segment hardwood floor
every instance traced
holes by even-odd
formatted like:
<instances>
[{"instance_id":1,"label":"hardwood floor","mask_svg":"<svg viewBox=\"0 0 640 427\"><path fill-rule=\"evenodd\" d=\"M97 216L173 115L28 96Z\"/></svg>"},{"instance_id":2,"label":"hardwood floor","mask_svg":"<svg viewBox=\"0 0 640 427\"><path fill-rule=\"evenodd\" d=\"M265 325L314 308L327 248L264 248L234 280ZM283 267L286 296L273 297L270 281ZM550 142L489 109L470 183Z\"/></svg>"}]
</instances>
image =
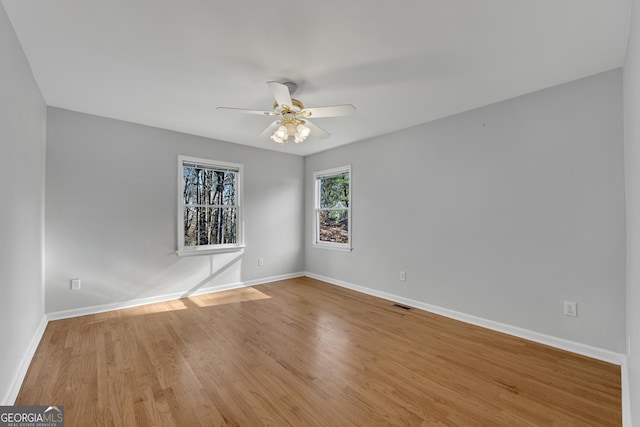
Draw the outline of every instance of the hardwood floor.
<instances>
[{"instance_id":1,"label":"hardwood floor","mask_svg":"<svg viewBox=\"0 0 640 427\"><path fill-rule=\"evenodd\" d=\"M199 426L420 426L621 425L621 383L619 367L417 310L406 312L387 301L306 278L300 278L107 313L49 322L15 405L64 405L67 426Z\"/></svg>"}]
</instances>

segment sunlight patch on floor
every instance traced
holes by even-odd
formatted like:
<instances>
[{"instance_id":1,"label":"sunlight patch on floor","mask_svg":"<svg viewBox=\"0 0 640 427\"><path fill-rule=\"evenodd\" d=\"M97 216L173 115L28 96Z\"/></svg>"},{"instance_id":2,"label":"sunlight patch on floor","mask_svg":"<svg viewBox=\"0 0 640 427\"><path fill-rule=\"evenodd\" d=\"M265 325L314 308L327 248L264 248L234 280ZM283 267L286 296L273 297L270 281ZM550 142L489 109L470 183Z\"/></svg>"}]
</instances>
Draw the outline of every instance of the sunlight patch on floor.
<instances>
[{"instance_id":1,"label":"sunlight patch on floor","mask_svg":"<svg viewBox=\"0 0 640 427\"><path fill-rule=\"evenodd\" d=\"M88 324L93 324L111 320L144 315L162 313L180 310L184 310L189 308L184 302L178 299L162 302L142 305L140 306L128 308L89 315L87 316Z\"/></svg>"},{"instance_id":2,"label":"sunlight patch on floor","mask_svg":"<svg viewBox=\"0 0 640 427\"><path fill-rule=\"evenodd\" d=\"M190 301L200 307L208 307L226 304L259 300L266 299L270 299L271 297L252 287L248 287L246 288L242 288L208 294L188 298Z\"/></svg>"}]
</instances>

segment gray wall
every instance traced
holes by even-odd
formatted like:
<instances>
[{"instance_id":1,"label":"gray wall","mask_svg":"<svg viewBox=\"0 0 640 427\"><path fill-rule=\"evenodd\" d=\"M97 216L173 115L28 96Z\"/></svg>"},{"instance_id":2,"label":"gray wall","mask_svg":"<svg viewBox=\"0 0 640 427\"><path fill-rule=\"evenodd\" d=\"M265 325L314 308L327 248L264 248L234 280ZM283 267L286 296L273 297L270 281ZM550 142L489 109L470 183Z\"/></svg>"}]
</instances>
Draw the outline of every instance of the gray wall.
<instances>
[{"instance_id":1,"label":"gray wall","mask_svg":"<svg viewBox=\"0 0 640 427\"><path fill-rule=\"evenodd\" d=\"M633 423L640 426L640 3L636 0L633 3L631 26L631 30L624 72L624 123L626 187L627 219L627 331L631 344L629 351L628 364L630 384L630 393Z\"/></svg>"},{"instance_id":2,"label":"gray wall","mask_svg":"<svg viewBox=\"0 0 640 427\"><path fill-rule=\"evenodd\" d=\"M21 380L19 376L33 340L44 321L43 258L44 190L46 107L34 80L28 63L2 5L0 7L0 201L0 323L0 405L13 404L15 387Z\"/></svg>"},{"instance_id":3,"label":"gray wall","mask_svg":"<svg viewBox=\"0 0 640 427\"><path fill-rule=\"evenodd\" d=\"M17 375L44 319L43 249L46 253L46 311L52 312L174 293L292 273L304 270L489 319L619 352L625 349L625 219L620 71L614 71L313 156L306 159L53 108L48 113L46 249L43 241L44 227L45 137L47 110L4 10L0 5L0 197L5 201L0 207L0 340L0 404L9 404ZM243 163L245 167L246 250L242 253L178 258L176 254L177 154ZM624 76L628 249L626 321L634 348L640 346L640 220L640 133L636 124L640 105L638 11L634 9L631 40ZM312 171L353 164L353 253L343 253L311 248ZM639 424L640 351L630 352L631 397ZM562 299L578 301L579 318L566 318L560 314ZM81 291L69 291L69 279L79 277L84 282ZM398 281L398 271L407 270L407 282ZM257 265L258 256L266 259L263 268Z\"/></svg>"},{"instance_id":4,"label":"gray wall","mask_svg":"<svg viewBox=\"0 0 640 427\"><path fill-rule=\"evenodd\" d=\"M384 136L310 156L305 159L306 219L306 271L456 311L617 352L625 352L625 220L622 103L622 72L616 70L485 107ZM312 172L352 163L353 252L347 253L312 248L313 193ZM573 318L562 316L562 300L577 301L579 317ZM399 281L399 270L406 271L407 282Z\"/></svg>"},{"instance_id":5,"label":"gray wall","mask_svg":"<svg viewBox=\"0 0 640 427\"><path fill-rule=\"evenodd\" d=\"M58 109L49 107L46 183L46 312L54 312L170 294L192 292L203 288L243 282L303 271L303 159L299 157ZM177 246L177 158L179 154L244 164L245 252L202 256L178 257L175 253ZM81 278L82 288L71 292L69 282L73 278ZM258 267L258 257L264 258L265 266Z\"/></svg>"}]
</instances>

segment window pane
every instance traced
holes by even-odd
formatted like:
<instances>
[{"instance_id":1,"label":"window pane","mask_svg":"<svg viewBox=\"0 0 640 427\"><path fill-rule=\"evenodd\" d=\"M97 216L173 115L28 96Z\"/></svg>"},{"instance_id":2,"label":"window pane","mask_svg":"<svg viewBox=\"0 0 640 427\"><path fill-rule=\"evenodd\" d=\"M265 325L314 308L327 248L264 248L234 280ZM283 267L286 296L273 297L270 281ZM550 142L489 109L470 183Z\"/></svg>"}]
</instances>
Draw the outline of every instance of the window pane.
<instances>
[{"instance_id":1,"label":"window pane","mask_svg":"<svg viewBox=\"0 0 640 427\"><path fill-rule=\"evenodd\" d=\"M222 244L233 244L237 243L237 208L217 208L195 207L187 207L185 210L184 220L185 246L196 246Z\"/></svg>"},{"instance_id":2,"label":"window pane","mask_svg":"<svg viewBox=\"0 0 640 427\"><path fill-rule=\"evenodd\" d=\"M195 245L208 245L209 240L208 225L208 208L201 207L194 208L196 220L196 232Z\"/></svg>"},{"instance_id":3,"label":"window pane","mask_svg":"<svg viewBox=\"0 0 640 427\"><path fill-rule=\"evenodd\" d=\"M321 242L344 243L349 243L348 236L348 210L339 210L335 211L318 211L319 238Z\"/></svg>"},{"instance_id":4,"label":"window pane","mask_svg":"<svg viewBox=\"0 0 640 427\"><path fill-rule=\"evenodd\" d=\"M341 208L348 207L349 199L349 173L344 173L339 175L328 177L320 178L320 208Z\"/></svg>"},{"instance_id":5,"label":"window pane","mask_svg":"<svg viewBox=\"0 0 640 427\"><path fill-rule=\"evenodd\" d=\"M209 210L209 244L233 244L237 243L237 208L213 208Z\"/></svg>"},{"instance_id":6,"label":"window pane","mask_svg":"<svg viewBox=\"0 0 640 427\"><path fill-rule=\"evenodd\" d=\"M183 167L183 200L185 205L227 205L231 206L236 205L236 190L237 172L225 171L219 171L208 169L199 169L192 167Z\"/></svg>"},{"instance_id":7,"label":"window pane","mask_svg":"<svg viewBox=\"0 0 640 427\"><path fill-rule=\"evenodd\" d=\"M184 204L197 204L198 178L198 174L195 168L184 167L183 170L183 198Z\"/></svg>"},{"instance_id":8,"label":"window pane","mask_svg":"<svg viewBox=\"0 0 640 427\"><path fill-rule=\"evenodd\" d=\"M196 208L185 207L184 210L184 246L197 246L197 223Z\"/></svg>"},{"instance_id":9,"label":"window pane","mask_svg":"<svg viewBox=\"0 0 640 427\"><path fill-rule=\"evenodd\" d=\"M212 170L190 167L183 167L183 183L184 181L183 199L185 204L199 204L204 205L209 204L209 201L214 178L213 176L214 172Z\"/></svg>"},{"instance_id":10,"label":"window pane","mask_svg":"<svg viewBox=\"0 0 640 427\"><path fill-rule=\"evenodd\" d=\"M212 177L212 184L209 202L212 205L236 205L236 172L214 171Z\"/></svg>"},{"instance_id":11,"label":"window pane","mask_svg":"<svg viewBox=\"0 0 640 427\"><path fill-rule=\"evenodd\" d=\"M223 205L236 205L236 178L237 174L234 172L226 172L224 177L223 192Z\"/></svg>"},{"instance_id":12,"label":"window pane","mask_svg":"<svg viewBox=\"0 0 640 427\"><path fill-rule=\"evenodd\" d=\"M198 179L196 186L195 203L198 204L205 204L205 179L206 181L205 172L203 169L195 169Z\"/></svg>"}]
</instances>

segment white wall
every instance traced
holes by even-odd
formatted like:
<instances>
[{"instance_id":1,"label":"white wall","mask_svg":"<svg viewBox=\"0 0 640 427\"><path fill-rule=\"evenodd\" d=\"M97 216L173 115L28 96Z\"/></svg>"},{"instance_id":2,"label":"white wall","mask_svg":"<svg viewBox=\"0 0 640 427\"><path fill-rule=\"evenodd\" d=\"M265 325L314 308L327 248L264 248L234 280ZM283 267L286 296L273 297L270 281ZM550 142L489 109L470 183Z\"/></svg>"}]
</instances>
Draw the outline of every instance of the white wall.
<instances>
[{"instance_id":1,"label":"white wall","mask_svg":"<svg viewBox=\"0 0 640 427\"><path fill-rule=\"evenodd\" d=\"M306 217L306 270L312 273L529 330L621 353L625 350L625 220L621 70L615 70L391 134L310 156L305 159ZM312 248L313 193L312 178L313 171L352 163L353 252L347 253ZM579 317L573 318L562 316L562 300L577 301ZM399 281L399 270L406 271L407 282Z\"/></svg>"},{"instance_id":2,"label":"white wall","mask_svg":"<svg viewBox=\"0 0 640 427\"><path fill-rule=\"evenodd\" d=\"M628 365L630 384L630 395L633 421L633 425L640 425L640 125L640 3L636 0L633 3L630 37L624 71L624 125L626 186L627 218L627 329L631 344L628 357Z\"/></svg>"},{"instance_id":3,"label":"white wall","mask_svg":"<svg viewBox=\"0 0 640 427\"><path fill-rule=\"evenodd\" d=\"M25 373L28 362L44 326L43 255L45 146L46 111L43 99L35 83L28 63L2 5L0 6L0 201L0 305L0 405L13 404L19 386Z\"/></svg>"},{"instance_id":4,"label":"white wall","mask_svg":"<svg viewBox=\"0 0 640 427\"><path fill-rule=\"evenodd\" d=\"M46 309L48 313L170 294L191 292L208 287L226 285L304 271L303 242L303 159L299 157L54 108L48 108L48 122L46 220ZM218 254L209 256L178 257L175 253L177 246L177 158L179 154L244 164L245 239L246 247L243 253ZM73 278L81 278L82 289L71 291L69 281ZM263 257L265 265L259 268L257 259Z\"/></svg>"}]
</instances>

